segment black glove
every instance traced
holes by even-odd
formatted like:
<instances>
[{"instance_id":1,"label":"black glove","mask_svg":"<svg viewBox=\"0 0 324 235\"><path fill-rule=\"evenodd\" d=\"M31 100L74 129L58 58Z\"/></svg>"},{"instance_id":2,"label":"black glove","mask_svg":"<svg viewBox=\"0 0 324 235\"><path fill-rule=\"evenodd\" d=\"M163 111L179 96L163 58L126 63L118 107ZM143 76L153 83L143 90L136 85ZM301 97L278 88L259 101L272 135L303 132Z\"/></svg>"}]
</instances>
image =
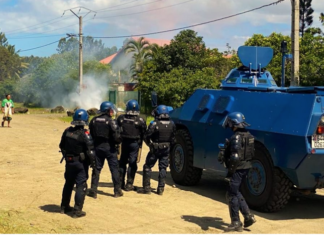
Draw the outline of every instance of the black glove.
<instances>
[{"instance_id":1,"label":"black glove","mask_svg":"<svg viewBox=\"0 0 324 235\"><path fill-rule=\"evenodd\" d=\"M222 165L224 162L224 160L225 150L220 150L219 154L218 155L218 163L219 161Z\"/></svg>"},{"instance_id":2,"label":"black glove","mask_svg":"<svg viewBox=\"0 0 324 235\"><path fill-rule=\"evenodd\" d=\"M149 144L150 152L151 153L153 154L154 152L154 147L153 143L151 143Z\"/></svg>"},{"instance_id":3,"label":"black glove","mask_svg":"<svg viewBox=\"0 0 324 235\"><path fill-rule=\"evenodd\" d=\"M140 139L138 141L139 148L142 148L143 141Z\"/></svg>"}]
</instances>

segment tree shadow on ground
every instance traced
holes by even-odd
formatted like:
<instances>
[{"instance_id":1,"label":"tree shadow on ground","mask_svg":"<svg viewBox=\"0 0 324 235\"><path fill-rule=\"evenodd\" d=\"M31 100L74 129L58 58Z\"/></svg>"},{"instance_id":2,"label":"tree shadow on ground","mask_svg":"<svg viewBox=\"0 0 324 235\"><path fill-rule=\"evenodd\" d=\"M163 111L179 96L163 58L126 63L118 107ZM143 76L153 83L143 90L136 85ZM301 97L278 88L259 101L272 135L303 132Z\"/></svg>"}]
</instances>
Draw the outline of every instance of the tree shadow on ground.
<instances>
[{"instance_id":1,"label":"tree shadow on ground","mask_svg":"<svg viewBox=\"0 0 324 235\"><path fill-rule=\"evenodd\" d=\"M309 219L324 218L324 196L317 194L312 194L307 196L299 194L294 193L286 207L281 210L277 212L271 213L265 213L253 210L252 212L258 216L271 220L279 220L302 219ZM212 171L208 171L204 170L202 178L198 185L194 186L184 186L175 184L171 177L170 171L168 172L166 180L165 179L166 184L172 187L176 187L181 190L193 192L202 196L207 197L227 205L225 198L225 194L227 189L227 183L223 178L218 177L216 173ZM152 182L150 186L154 188L157 183L153 182L158 180L158 176L159 172L154 171L151 176ZM143 175L142 171L136 172Z\"/></svg>"}]
</instances>

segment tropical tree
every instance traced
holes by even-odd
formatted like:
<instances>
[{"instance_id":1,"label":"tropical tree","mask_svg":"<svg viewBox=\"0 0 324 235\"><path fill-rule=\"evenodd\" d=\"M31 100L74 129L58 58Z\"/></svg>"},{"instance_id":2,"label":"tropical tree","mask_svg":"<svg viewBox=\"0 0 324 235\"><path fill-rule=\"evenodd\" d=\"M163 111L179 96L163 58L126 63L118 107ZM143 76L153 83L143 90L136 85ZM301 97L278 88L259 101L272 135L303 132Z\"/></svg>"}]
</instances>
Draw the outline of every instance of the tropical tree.
<instances>
[{"instance_id":1,"label":"tropical tree","mask_svg":"<svg viewBox=\"0 0 324 235\"><path fill-rule=\"evenodd\" d=\"M320 18L319 16L320 21L323 25L324 27L324 13L320 13Z\"/></svg>"},{"instance_id":2,"label":"tropical tree","mask_svg":"<svg viewBox=\"0 0 324 235\"><path fill-rule=\"evenodd\" d=\"M300 29L301 35L303 38L306 29L312 25L313 21L313 15L312 15L314 11L311 6L312 0L300 0Z\"/></svg>"},{"instance_id":3,"label":"tropical tree","mask_svg":"<svg viewBox=\"0 0 324 235\"><path fill-rule=\"evenodd\" d=\"M322 58L324 58L324 36L320 33L320 29L316 28L308 28L305 32L304 36L300 40L300 68L299 72L300 76L300 84L303 86L320 86L324 85L323 76L324 78L324 66L322 62ZM291 47L291 40L289 36L285 36L277 33L273 33L267 37L259 34L255 34L249 39L245 43L245 45L252 46L262 46L269 47L273 48L274 52L274 56L267 68L271 73L275 80L278 86L281 84L281 60L282 56L280 50L281 41L283 40L287 41L289 50ZM287 62L285 74L285 85L289 86L291 75L291 63Z\"/></svg>"},{"instance_id":4,"label":"tropical tree","mask_svg":"<svg viewBox=\"0 0 324 235\"><path fill-rule=\"evenodd\" d=\"M81 38L83 39L83 49L84 59L85 61L90 60L100 60L113 54L117 52L117 48L115 46L111 48L105 47L104 43L100 40L96 40L90 36L89 36ZM58 44L57 51L60 54L67 52L72 52L76 59L78 58L79 48L79 41L78 39L74 37L70 37L69 39L65 38L61 39Z\"/></svg>"},{"instance_id":5,"label":"tropical tree","mask_svg":"<svg viewBox=\"0 0 324 235\"><path fill-rule=\"evenodd\" d=\"M22 70L28 67L28 63L23 62L18 54L19 52L20 51L16 51L15 46L9 44L6 37L4 33L0 32L0 62L1 66L0 71L1 69L0 76L0 80L11 79L19 79L21 74Z\"/></svg>"},{"instance_id":6,"label":"tropical tree","mask_svg":"<svg viewBox=\"0 0 324 235\"><path fill-rule=\"evenodd\" d=\"M157 51L159 46L155 44L150 45L148 41L143 38L145 37L141 37L136 40L133 39L129 41L124 49L124 50L126 54L131 53L133 53L133 64L132 64L130 69L132 73L132 77L133 81L138 79L137 78L137 74L142 72L144 64L148 59L152 58L153 54L152 50L153 51Z\"/></svg>"},{"instance_id":7,"label":"tropical tree","mask_svg":"<svg viewBox=\"0 0 324 235\"><path fill-rule=\"evenodd\" d=\"M184 30L174 37L169 45L161 47L152 54L152 58L144 63L143 72L138 74L138 87L145 102L149 103L151 91L155 90L159 96L159 100L163 103L177 107L181 106L197 88L215 88L219 87L221 77L225 75L226 71L216 70L222 63L226 63L222 55L217 49L211 50L207 50L201 36L197 36L197 33L192 30Z\"/></svg>"}]
</instances>

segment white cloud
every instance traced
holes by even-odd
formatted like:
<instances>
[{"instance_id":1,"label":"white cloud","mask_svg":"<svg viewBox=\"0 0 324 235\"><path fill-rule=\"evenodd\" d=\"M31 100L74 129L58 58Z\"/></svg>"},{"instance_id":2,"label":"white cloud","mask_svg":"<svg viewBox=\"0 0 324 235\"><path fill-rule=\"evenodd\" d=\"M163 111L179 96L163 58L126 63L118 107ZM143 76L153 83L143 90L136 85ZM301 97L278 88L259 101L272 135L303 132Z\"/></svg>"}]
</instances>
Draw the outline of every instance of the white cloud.
<instances>
[{"instance_id":1,"label":"white cloud","mask_svg":"<svg viewBox=\"0 0 324 235\"><path fill-rule=\"evenodd\" d=\"M0 12L1 31L5 32L8 38L13 37L21 37L21 33L24 32L32 35L36 33L53 34L78 33L78 20L71 12L67 11L62 18L60 18L64 10L78 6L83 6L93 10L98 10L110 7L111 11L99 12L93 20L92 18L93 14L89 14L84 20L84 33L93 36L113 36L137 34L160 31L187 26L220 18L246 11L276 1L274 0L194 0L187 2L189 0L179 0L175 1L171 0L141 0L135 1L127 0L57 0L53 1L29 0L20 0L14 7L3 9L1 5L9 2L5 0L0 0ZM232 40L241 42L246 37L252 36L253 33L265 33L269 34L271 30L279 32L289 30L291 19L291 5L290 0L285 0L284 2L235 17L220 21L192 28L201 36L212 45L217 45L217 41L222 40ZM324 12L324 5L321 0L313 0L314 16L314 26L320 27L321 25L318 19L320 12ZM149 36L155 38L172 39L178 31ZM40 23L56 18L59 18L44 24ZM167 6L178 4L183 2L187 3L171 7ZM48 43L57 38L47 38ZM27 26L42 24L31 28ZM133 14L142 11L142 14ZM153 10L157 8L163 8L165 9ZM122 5L118 7L113 7L117 5ZM78 8L74 10L78 13ZM286 26L282 30L282 25ZM134 3L127 4L129 1ZM133 6L139 7L129 8Z\"/></svg>"}]
</instances>

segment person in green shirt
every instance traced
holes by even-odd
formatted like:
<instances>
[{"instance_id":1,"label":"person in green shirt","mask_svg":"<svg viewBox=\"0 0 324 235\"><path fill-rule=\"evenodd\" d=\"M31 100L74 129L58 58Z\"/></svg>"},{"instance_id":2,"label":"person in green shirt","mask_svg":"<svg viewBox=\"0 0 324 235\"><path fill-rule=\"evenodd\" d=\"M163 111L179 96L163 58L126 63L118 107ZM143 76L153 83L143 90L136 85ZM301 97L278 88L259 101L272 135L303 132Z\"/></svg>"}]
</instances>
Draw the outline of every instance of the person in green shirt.
<instances>
[{"instance_id":1,"label":"person in green shirt","mask_svg":"<svg viewBox=\"0 0 324 235\"><path fill-rule=\"evenodd\" d=\"M4 114L2 123L1 124L3 128L4 126L4 122L7 121L8 121L8 127L10 127L10 122L12 119L12 115L14 112L14 104L12 100L11 99L11 95L9 94L7 94L5 99L2 100L2 109L1 109Z\"/></svg>"}]
</instances>

